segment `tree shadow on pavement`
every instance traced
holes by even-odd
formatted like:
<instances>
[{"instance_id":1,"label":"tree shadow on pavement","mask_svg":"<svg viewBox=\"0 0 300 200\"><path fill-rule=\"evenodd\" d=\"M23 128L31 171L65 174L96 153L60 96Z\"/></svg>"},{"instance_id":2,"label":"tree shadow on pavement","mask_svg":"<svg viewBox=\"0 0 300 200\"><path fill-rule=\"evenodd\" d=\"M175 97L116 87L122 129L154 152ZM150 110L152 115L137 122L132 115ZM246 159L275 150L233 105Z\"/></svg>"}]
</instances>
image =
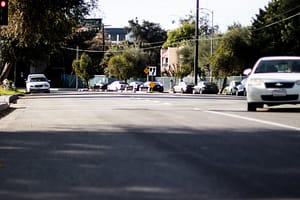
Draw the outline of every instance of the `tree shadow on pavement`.
<instances>
[{"instance_id":1,"label":"tree shadow on pavement","mask_svg":"<svg viewBox=\"0 0 300 200\"><path fill-rule=\"evenodd\" d=\"M58 200L95 199L117 199L140 200L147 199L166 200L206 199L285 198L300 198L299 184L300 180L300 137L299 132L289 131L261 129L255 130L204 130L182 129L166 127L118 127L121 131L104 131L87 132L83 130L56 132L0 132L0 199L48 199Z\"/></svg>"}]
</instances>

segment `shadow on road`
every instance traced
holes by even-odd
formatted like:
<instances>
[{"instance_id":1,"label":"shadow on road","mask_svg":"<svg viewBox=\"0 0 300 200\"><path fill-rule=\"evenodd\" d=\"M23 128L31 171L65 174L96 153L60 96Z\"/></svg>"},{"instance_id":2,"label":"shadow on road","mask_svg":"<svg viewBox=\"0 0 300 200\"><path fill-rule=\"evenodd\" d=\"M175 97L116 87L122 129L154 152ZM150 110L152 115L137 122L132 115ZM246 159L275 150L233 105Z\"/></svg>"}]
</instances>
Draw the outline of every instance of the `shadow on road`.
<instances>
[{"instance_id":1,"label":"shadow on road","mask_svg":"<svg viewBox=\"0 0 300 200\"><path fill-rule=\"evenodd\" d=\"M300 180L300 136L298 132L258 130L254 133L250 130L208 130L174 129L166 127L118 127L123 131L84 132L80 130L69 132L18 132L14 133L6 132L0 133L0 199L48 199L58 200L95 199L116 199L141 200L146 199L167 200L205 199L286 198L300 198L299 184Z\"/></svg>"}]
</instances>

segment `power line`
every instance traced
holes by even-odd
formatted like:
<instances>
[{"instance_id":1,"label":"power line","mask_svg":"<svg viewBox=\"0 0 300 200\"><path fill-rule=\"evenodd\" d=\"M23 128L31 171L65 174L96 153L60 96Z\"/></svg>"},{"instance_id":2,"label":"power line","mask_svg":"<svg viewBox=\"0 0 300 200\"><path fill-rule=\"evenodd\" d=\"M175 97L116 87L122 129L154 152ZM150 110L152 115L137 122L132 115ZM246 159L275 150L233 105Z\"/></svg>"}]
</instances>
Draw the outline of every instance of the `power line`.
<instances>
[{"instance_id":1,"label":"power line","mask_svg":"<svg viewBox=\"0 0 300 200\"><path fill-rule=\"evenodd\" d=\"M275 22L271 23L259 28L258 28L253 31L259 31L270 27L280 23L283 22L284 22L298 16L299 14L300 16L300 12L299 12L294 15L288 17L281 20L279 20Z\"/></svg>"},{"instance_id":2,"label":"power line","mask_svg":"<svg viewBox=\"0 0 300 200\"><path fill-rule=\"evenodd\" d=\"M70 47L65 47L63 46L60 48L72 51L84 52L91 53L103 53L107 52L107 50L105 51L101 50L97 50L81 49L74 48ZM139 47L139 49L144 50L148 50L162 48L162 45L156 45L157 46L143 47ZM173 45L175 43L179 43L183 41L183 40L187 42L192 42L196 40L194 39L190 39L186 40L182 39L179 39L175 41L172 41ZM114 53L120 53L126 50L109 50L109 52ZM199 41L207 41L211 39L209 38L203 37L199 39L197 40ZM214 37L214 40L219 40L223 37ZM143 43L146 44L155 44L156 43L152 43ZM155 42L157 43L156 44L163 43L164 42ZM127 46L125 45L120 45L123 46Z\"/></svg>"}]
</instances>

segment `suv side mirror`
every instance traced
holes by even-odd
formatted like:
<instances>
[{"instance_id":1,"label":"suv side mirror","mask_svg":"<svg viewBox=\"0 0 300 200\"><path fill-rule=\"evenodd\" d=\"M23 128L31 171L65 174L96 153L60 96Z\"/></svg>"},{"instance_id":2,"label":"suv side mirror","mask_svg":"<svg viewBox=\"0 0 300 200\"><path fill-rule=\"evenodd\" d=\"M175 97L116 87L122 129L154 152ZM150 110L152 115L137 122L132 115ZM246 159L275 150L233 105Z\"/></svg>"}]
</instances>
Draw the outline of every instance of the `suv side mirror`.
<instances>
[{"instance_id":1,"label":"suv side mirror","mask_svg":"<svg viewBox=\"0 0 300 200\"><path fill-rule=\"evenodd\" d=\"M250 68L248 68L244 70L243 73L243 74L247 76L250 75L251 71L252 73L252 69Z\"/></svg>"}]
</instances>

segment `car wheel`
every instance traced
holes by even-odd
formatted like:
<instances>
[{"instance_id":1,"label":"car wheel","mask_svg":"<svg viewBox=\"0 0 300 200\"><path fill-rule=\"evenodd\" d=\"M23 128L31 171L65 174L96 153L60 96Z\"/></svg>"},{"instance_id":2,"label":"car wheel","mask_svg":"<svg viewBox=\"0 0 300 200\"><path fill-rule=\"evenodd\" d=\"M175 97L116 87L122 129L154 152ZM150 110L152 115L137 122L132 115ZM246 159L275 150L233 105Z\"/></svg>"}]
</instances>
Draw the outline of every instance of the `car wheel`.
<instances>
[{"instance_id":1,"label":"car wheel","mask_svg":"<svg viewBox=\"0 0 300 200\"><path fill-rule=\"evenodd\" d=\"M255 103L248 103L247 106L247 111L252 111L253 112L254 111L255 112L257 108L257 104Z\"/></svg>"},{"instance_id":2,"label":"car wheel","mask_svg":"<svg viewBox=\"0 0 300 200\"><path fill-rule=\"evenodd\" d=\"M231 90L230 94L232 95L236 95L236 94L235 90Z\"/></svg>"},{"instance_id":3,"label":"car wheel","mask_svg":"<svg viewBox=\"0 0 300 200\"><path fill-rule=\"evenodd\" d=\"M250 111L256 111L257 108L263 108L264 104L258 103L248 103L248 105L247 110Z\"/></svg>"}]
</instances>

